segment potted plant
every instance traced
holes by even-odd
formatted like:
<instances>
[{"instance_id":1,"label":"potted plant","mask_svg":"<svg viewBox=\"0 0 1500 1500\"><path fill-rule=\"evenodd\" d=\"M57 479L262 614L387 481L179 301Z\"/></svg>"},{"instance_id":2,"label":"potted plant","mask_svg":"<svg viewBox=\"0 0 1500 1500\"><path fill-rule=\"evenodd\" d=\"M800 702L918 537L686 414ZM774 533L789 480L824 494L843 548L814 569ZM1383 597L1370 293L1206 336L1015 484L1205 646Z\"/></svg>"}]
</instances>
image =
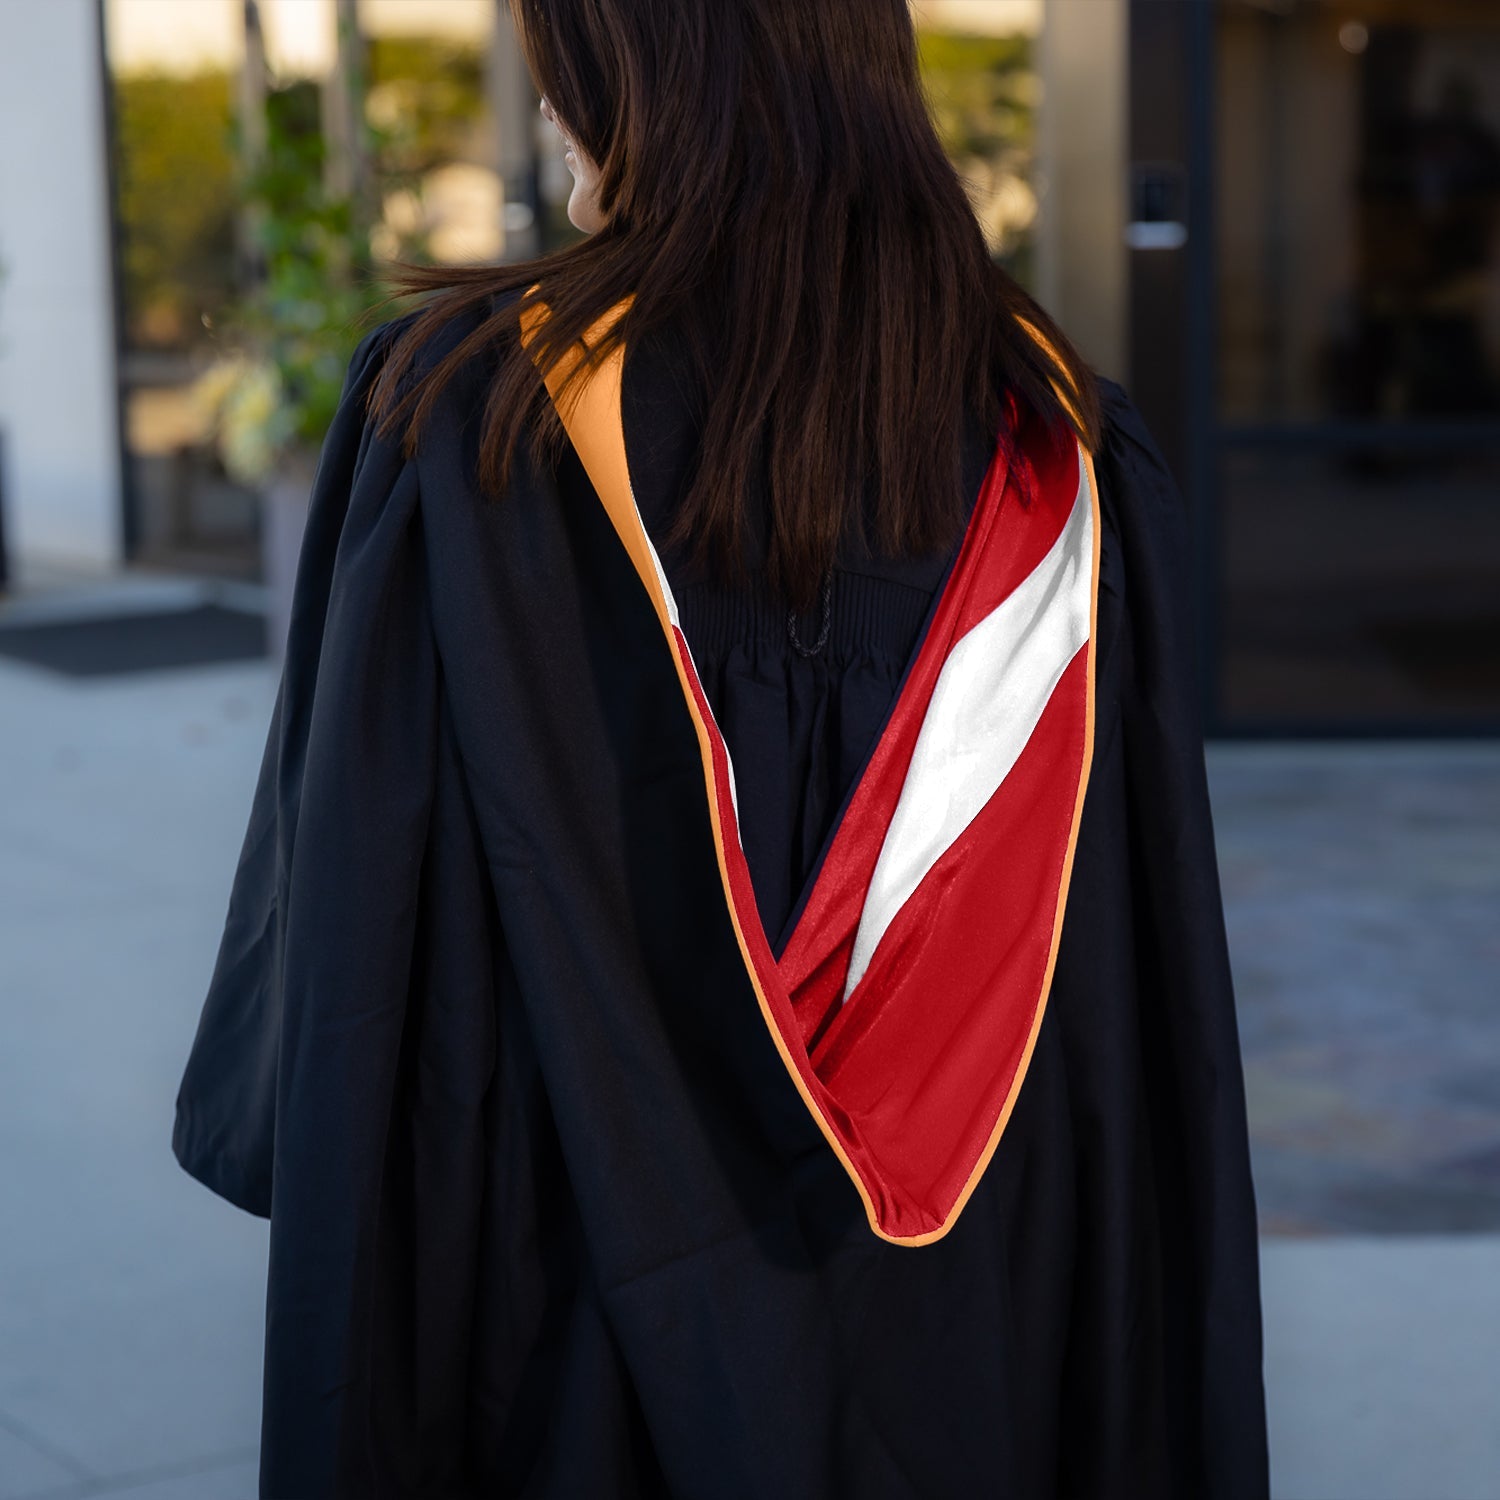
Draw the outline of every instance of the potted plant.
<instances>
[{"instance_id":1,"label":"potted plant","mask_svg":"<svg viewBox=\"0 0 1500 1500\"><path fill-rule=\"evenodd\" d=\"M268 593L267 636L269 655L279 659L284 649L292 587L318 456L339 400L347 364L371 311L386 300L370 256L374 195L351 188L341 192L330 189L323 115L316 84L300 81L267 92L264 142L246 171L244 198L255 250L249 291L233 305L218 336L224 352L196 383L195 396L227 473L262 494L262 568ZM363 136L352 148L373 161L383 136L364 122L362 109L356 113ZM426 246L419 234L405 237L398 250L407 259L425 259Z\"/></svg>"}]
</instances>

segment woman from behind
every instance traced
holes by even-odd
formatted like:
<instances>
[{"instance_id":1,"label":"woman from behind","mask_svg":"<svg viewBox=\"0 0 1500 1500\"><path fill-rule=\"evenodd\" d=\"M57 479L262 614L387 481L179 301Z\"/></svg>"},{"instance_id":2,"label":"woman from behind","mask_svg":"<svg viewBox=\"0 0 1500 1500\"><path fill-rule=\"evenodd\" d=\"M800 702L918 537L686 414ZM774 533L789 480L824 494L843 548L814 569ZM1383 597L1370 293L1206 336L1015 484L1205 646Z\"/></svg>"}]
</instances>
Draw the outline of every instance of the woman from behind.
<instances>
[{"instance_id":1,"label":"woman from behind","mask_svg":"<svg viewBox=\"0 0 1500 1500\"><path fill-rule=\"evenodd\" d=\"M1124 392L1092 374L1048 315L996 266L926 113L905 0L512 0L543 111L568 140L580 244L523 265L401 270L396 286L424 300L362 341L318 472L283 677L216 967L178 1102L174 1149L187 1171L272 1225L260 1490L267 1497L649 1496L884 1500L917 1495L1252 1500L1267 1493L1255 1225L1235 1020L1197 716L1181 499Z\"/></svg>"}]
</instances>

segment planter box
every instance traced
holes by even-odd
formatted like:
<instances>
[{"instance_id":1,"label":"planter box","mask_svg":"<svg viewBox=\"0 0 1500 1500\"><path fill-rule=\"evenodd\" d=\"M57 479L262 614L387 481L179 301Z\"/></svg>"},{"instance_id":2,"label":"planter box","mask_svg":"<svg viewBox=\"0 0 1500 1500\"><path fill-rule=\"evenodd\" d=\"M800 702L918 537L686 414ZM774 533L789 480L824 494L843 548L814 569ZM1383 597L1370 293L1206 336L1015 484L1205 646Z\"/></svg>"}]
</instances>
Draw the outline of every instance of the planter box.
<instances>
[{"instance_id":1,"label":"planter box","mask_svg":"<svg viewBox=\"0 0 1500 1500\"><path fill-rule=\"evenodd\" d=\"M266 623L267 655L276 664L284 659L297 566L308 514L314 475L313 467L289 466L270 481L262 494L261 538L263 577L267 591Z\"/></svg>"}]
</instances>

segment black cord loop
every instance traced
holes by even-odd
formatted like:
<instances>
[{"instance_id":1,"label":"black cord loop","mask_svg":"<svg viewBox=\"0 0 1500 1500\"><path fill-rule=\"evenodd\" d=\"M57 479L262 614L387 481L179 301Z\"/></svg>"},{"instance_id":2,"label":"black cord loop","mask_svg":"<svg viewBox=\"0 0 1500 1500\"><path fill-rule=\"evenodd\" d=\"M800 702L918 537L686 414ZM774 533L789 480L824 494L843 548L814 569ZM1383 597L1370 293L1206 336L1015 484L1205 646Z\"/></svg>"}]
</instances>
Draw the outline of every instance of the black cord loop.
<instances>
[{"instance_id":1,"label":"black cord loop","mask_svg":"<svg viewBox=\"0 0 1500 1500\"><path fill-rule=\"evenodd\" d=\"M796 613L792 609L787 612L787 631L794 648L805 658L817 655L825 645L829 635L831 620L831 597L832 571L831 567L825 576L822 591L822 617L821 628L815 643L810 647L805 646L800 639L796 627Z\"/></svg>"}]
</instances>

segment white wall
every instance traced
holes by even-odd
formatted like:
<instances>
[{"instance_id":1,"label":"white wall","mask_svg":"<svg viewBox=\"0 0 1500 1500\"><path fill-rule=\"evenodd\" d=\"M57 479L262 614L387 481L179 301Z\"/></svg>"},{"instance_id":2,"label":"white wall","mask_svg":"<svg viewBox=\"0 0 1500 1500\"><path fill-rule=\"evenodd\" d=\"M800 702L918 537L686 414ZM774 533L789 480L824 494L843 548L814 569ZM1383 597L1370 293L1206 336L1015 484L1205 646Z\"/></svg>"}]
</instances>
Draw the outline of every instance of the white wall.
<instances>
[{"instance_id":1,"label":"white wall","mask_svg":"<svg viewBox=\"0 0 1500 1500\"><path fill-rule=\"evenodd\" d=\"M34 566L55 564L96 573L116 567L122 558L122 513L105 154L97 11L94 0L0 0L0 263L0 427L4 432L6 534L14 581L24 584Z\"/></svg>"}]
</instances>

